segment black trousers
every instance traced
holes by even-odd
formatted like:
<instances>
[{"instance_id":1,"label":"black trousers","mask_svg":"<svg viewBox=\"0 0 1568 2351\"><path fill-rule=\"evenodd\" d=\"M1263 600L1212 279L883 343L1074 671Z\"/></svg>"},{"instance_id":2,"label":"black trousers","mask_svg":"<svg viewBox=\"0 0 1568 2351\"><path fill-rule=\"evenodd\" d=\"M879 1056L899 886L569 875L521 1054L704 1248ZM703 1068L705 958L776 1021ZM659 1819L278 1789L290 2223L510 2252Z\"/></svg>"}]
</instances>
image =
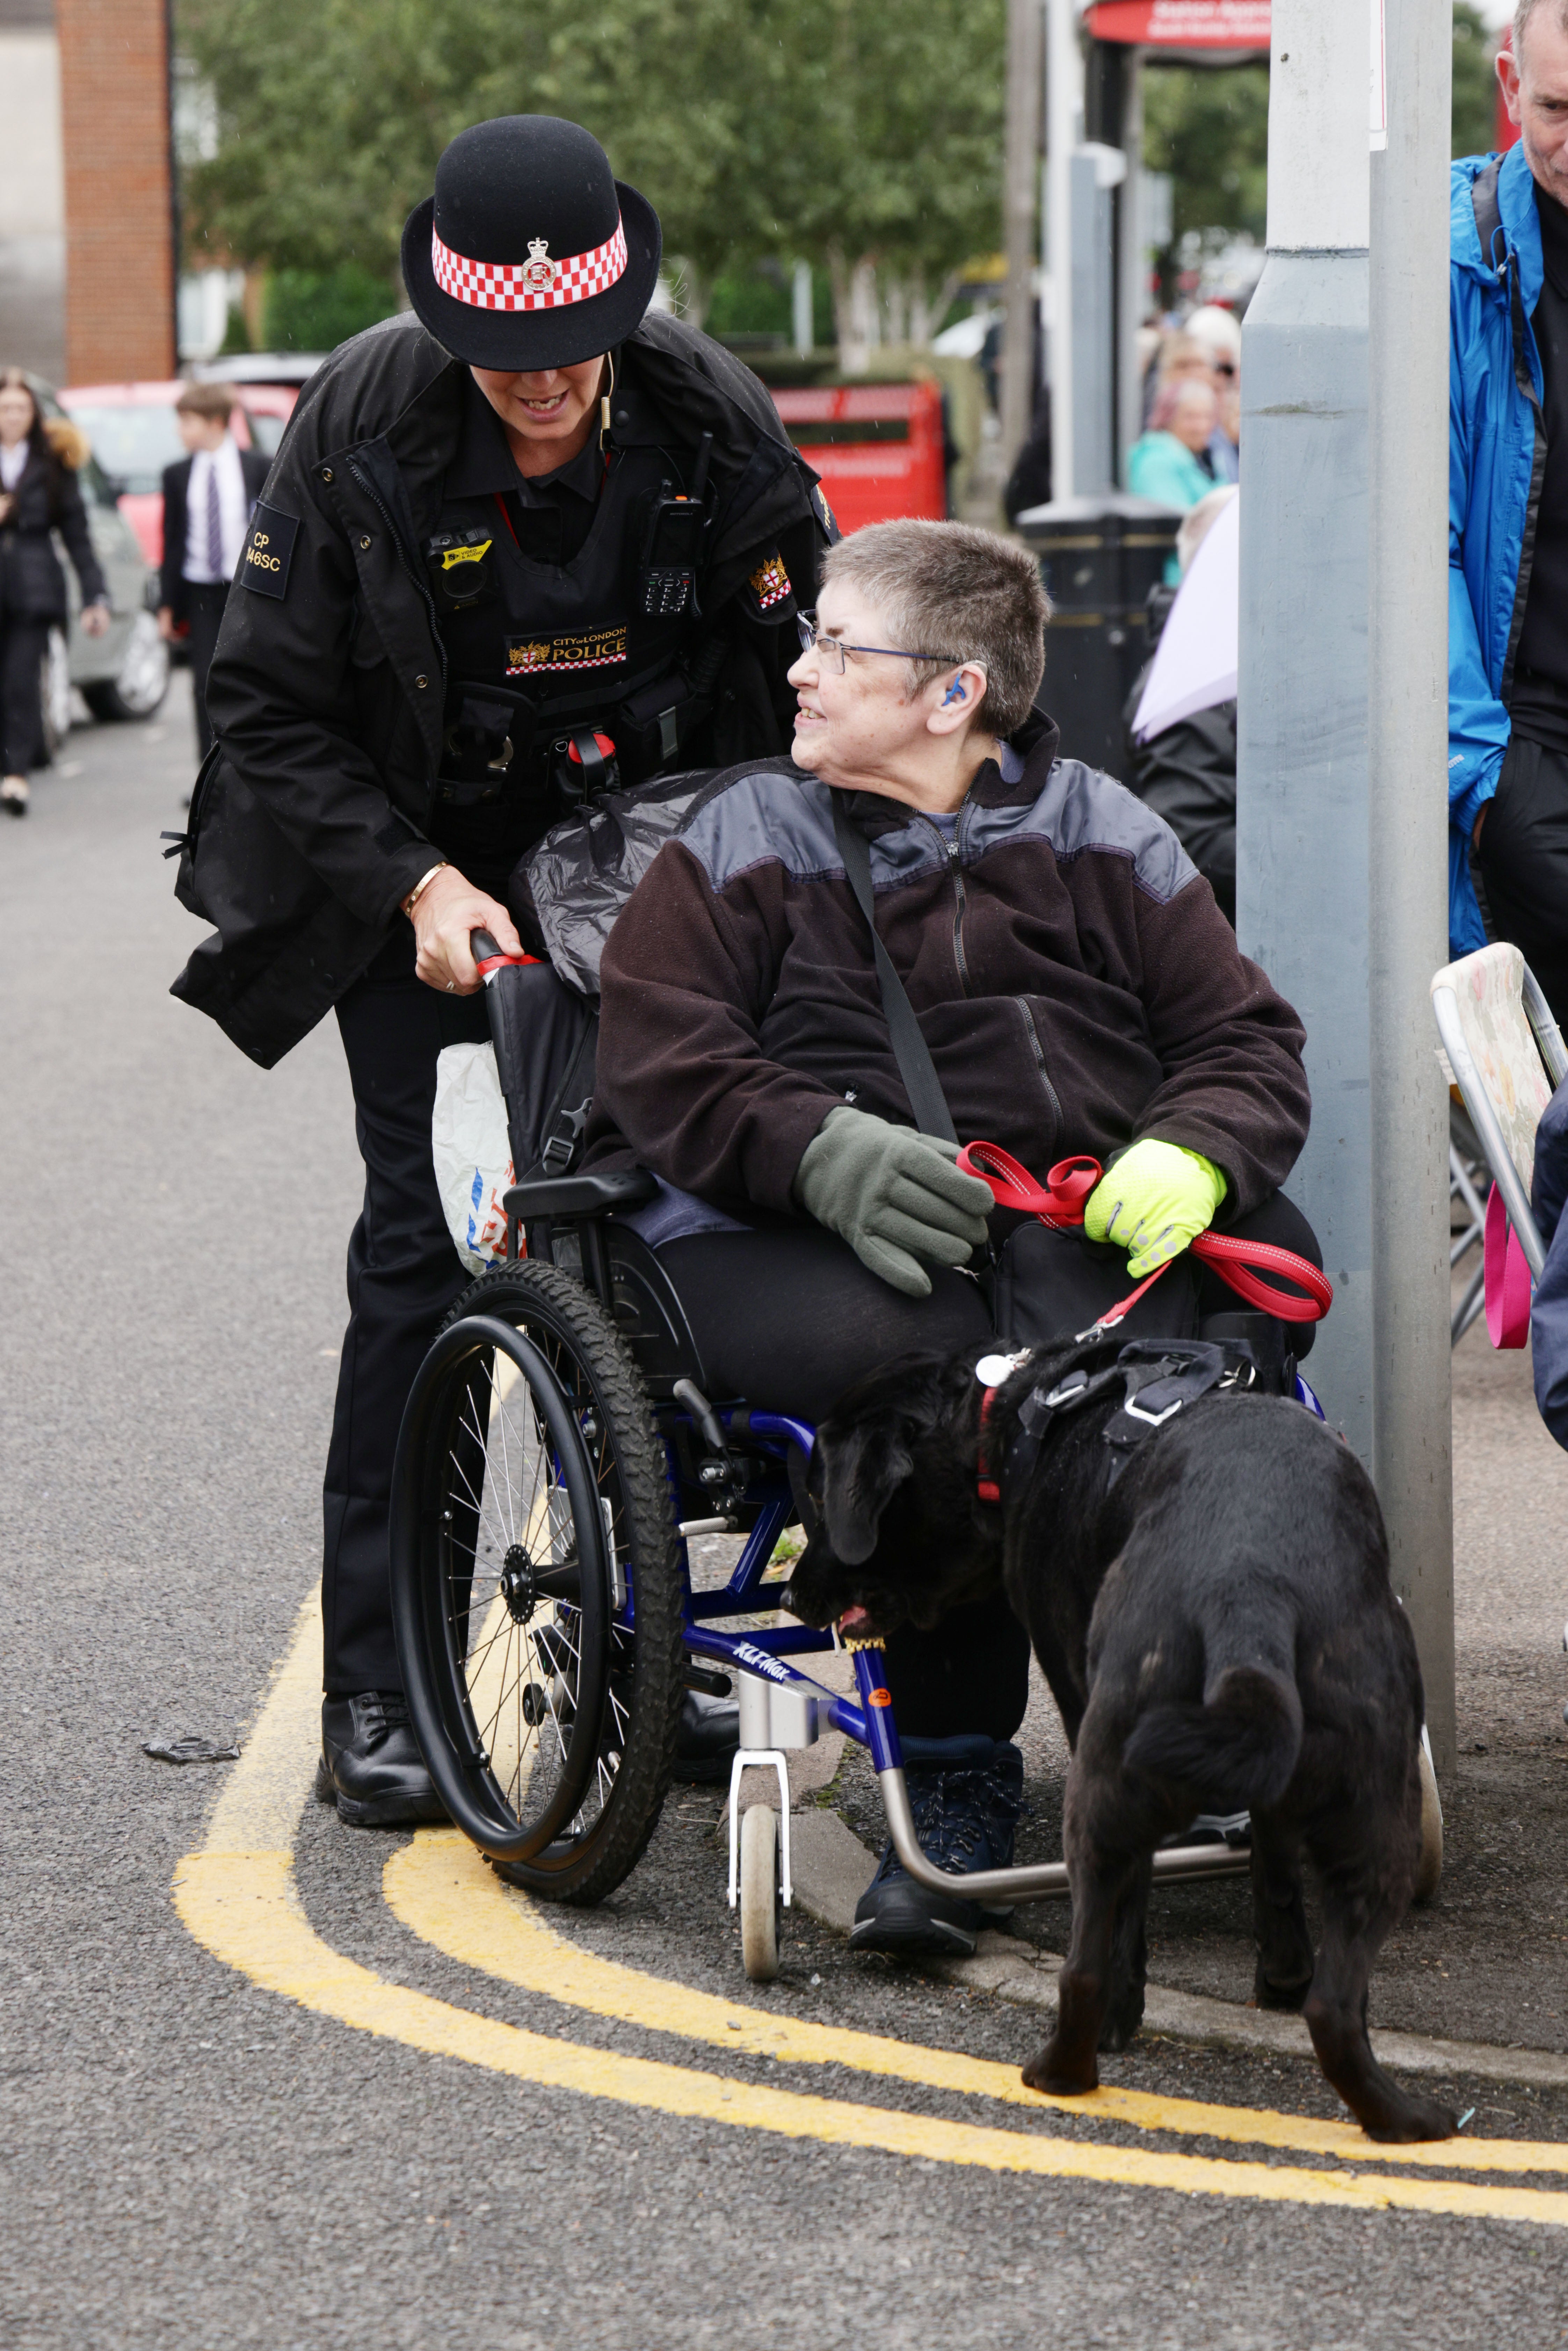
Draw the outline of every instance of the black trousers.
<instances>
[{"instance_id":1,"label":"black trousers","mask_svg":"<svg viewBox=\"0 0 1568 2351\"><path fill-rule=\"evenodd\" d=\"M434 1175L431 1134L438 1053L448 1044L487 1041L489 1029L483 991L467 998L436 992L415 978L413 927L401 923L392 942L337 1007L355 1098L357 1137L366 1173L364 1202L348 1248L349 1322L342 1351L324 1491L323 1610L326 1691L333 1697L402 1687L390 1614L388 1519L392 1470L402 1412L415 1373L451 1303L470 1278L451 1242Z\"/></svg>"},{"instance_id":2,"label":"black trousers","mask_svg":"<svg viewBox=\"0 0 1568 2351\"><path fill-rule=\"evenodd\" d=\"M1516 737L1510 742L1495 797L1488 808L1477 856L1494 935L1520 947L1560 1024L1568 1021L1568 755Z\"/></svg>"},{"instance_id":3,"label":"black trousers","mask_svg":"<svg viewBox=\"0 0 1568 2351\"><path fill-rule=\"evenodd\" d=\"M42 670L50 623L0 613L0 773L26 776L44 762L44 738L41 692Z\"/></svg>"},{"instance_id":4,"label":"black trousers","mask_svg":"<svg viewBox=\"0 0 1568 2351\"><path fill-rule=\"evenodd\" d=\"M214 737L206 708L206 686L207 679L229 593L227 583L206 584L185 582L184 590L190 631L188 643L193 682L193 698L199 759L205 757Z\"/></svg>"},{"instance_id":5,"label":"black trousers","mask_svg":"<svg viewBox=\"0 0 1568 2351\"><path fill-rule=\"evenodd\" d=\"M991 1334L988 1311L975 1281L948 1270L933 1270L931 1296L921 1301L898 1294L862 1266L846 1244L819 1227L778 1231L702 1235L667 1243L659 1253L683 1303L715 1391L820 1424L852 1381L902 1353L981 1344ZM1009 1740L1021 1722L1027 1702L1030 1643L1025 1629L1000 1593L951 1614L935 1629L900 1628L888 1638L885 1666L901 1733L924 1739L977 1733ZM1237 1237L1291 1249L1321 1267L1321 1252L1308 1222L1284 1195L1277 1194L1226 1229ZM1241 1302L1207 1267L1199 1285L1199 1315L1227 1312Z\"/></svg>"}]
</instances>

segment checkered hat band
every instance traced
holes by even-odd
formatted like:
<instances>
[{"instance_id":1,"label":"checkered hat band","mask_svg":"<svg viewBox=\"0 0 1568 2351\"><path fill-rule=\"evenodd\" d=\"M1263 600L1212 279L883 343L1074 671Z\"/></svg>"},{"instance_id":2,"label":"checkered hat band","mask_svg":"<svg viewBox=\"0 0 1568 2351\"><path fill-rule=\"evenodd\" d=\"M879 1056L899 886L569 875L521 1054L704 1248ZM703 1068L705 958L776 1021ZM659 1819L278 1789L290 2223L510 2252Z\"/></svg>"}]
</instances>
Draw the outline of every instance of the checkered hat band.
<instances>
[{"instance_id":1,"label":"checkered hat band","mask_svg":"<svg viewBox=\"0 0 1568 2351\"><path fill-rule=\"evenodd\" d=\"M559 259L547 256L539 240L539 251L521 265L506 265L470 259L449 249L433 228L432 242L433 270L438 286L451 297L470 307L497 311L526 312L557 309L597 296L612 287L624 273L628 258L623 225L619 221L613 235L596 250Z\"/></svg>"}]
</instances>

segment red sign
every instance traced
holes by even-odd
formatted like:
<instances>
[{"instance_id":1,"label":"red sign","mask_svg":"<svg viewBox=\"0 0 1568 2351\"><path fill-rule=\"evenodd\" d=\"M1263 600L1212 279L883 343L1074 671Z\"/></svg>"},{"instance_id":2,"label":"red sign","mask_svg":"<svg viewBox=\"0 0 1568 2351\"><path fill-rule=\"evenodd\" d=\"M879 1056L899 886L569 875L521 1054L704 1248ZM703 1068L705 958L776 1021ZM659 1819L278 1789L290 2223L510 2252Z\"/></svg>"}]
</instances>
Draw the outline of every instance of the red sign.
<instances>
[{"instance_id":1,"label":"red sign","mask_svg":"<svg viewBox=\"0 0 1568 2351\"><path fill-rule=\"evenodd\" d=\"M1269 50L1270 0L1098 0L1087 12L1086 25L1092 37L1104 41L1175 47Z\"/></svg>"}]
</instances>

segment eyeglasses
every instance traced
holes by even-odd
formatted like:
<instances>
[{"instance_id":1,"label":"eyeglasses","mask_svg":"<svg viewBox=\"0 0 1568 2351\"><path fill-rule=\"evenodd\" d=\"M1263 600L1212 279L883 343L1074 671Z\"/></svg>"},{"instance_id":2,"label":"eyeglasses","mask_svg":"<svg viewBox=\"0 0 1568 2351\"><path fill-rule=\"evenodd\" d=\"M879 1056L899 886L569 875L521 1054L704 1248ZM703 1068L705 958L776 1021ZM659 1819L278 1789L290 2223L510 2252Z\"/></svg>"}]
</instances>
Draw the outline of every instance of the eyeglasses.
<instances>
[{"instance_id":1,"label":"eyeglasses","mask_svg":"<svg viewBox=\"0 0 1568 2351\"><path fill-rule=\"evenodd\" d=\"M797 613L797 631L802 653L816 651L824 664L841 675L845 671L845 654L850 652L913 660L925 660L961 664L967 657L949 653L919 653L895 649L848 644L822 633L818 627L815 611Z\"/></svg>"}]
</instances>

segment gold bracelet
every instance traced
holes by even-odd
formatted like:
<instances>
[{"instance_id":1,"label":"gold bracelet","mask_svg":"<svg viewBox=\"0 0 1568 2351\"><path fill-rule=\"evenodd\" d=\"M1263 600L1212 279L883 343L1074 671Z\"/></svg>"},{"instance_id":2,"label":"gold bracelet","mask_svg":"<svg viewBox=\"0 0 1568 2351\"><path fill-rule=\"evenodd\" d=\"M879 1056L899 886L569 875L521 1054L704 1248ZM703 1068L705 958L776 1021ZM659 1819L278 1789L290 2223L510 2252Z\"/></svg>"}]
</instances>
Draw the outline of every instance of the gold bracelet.
<instances>
[{"instance_id":1,"label":"gold bracelet","mask_svg":"<svg viewBox=\"0 0 1568 2351\"><path fill-rule=\"evenodd\" d=\"M449 861L442 860L432 866L401 904L401 911L411 919L419 899L437 872L444 870Z\"/></svg>"}]
</instances>

